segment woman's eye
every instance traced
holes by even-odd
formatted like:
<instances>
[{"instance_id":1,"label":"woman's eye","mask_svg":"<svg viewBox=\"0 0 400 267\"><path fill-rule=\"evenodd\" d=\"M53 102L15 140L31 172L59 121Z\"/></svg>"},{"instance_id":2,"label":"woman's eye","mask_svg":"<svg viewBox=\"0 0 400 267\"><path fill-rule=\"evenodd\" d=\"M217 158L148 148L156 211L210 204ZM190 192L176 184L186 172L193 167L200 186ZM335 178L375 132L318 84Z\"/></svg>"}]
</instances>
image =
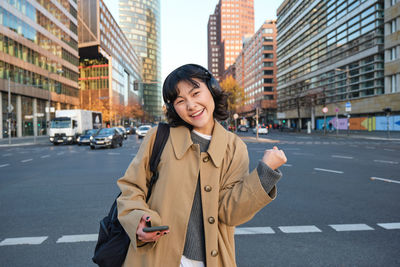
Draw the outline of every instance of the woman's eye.
<instances>
[{"instance_id":1,"label":"woman's eye","mask_svg":"<svg viewBox=\"0 0 400 267\"><path fill-rule=\"evenodd\" d=\"M193 93L193 96L198 96L196 95L200 94L200 91L197 91Z\"/></svg>"},{"instance_id":2,"label":"woman's eye","mask_svg":"<svg viewBox=\"0 0 400 267\"><path fill-rule=\"evenodd\" d=\"M182 100L180 100L175 103L176 105L181 104L185 101Z\"/></svg>"}]
</instances>

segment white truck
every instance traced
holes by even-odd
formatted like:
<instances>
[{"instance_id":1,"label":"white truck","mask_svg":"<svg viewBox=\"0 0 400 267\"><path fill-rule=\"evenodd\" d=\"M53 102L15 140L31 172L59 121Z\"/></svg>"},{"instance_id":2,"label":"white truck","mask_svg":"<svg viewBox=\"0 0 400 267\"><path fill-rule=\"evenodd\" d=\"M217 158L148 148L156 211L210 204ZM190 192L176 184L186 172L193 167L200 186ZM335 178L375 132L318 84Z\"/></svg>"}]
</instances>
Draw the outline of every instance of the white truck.
<instances>
[{"instance_id":1,"label":"white truck","mask_svg":"<svg viewBox=\"0 0 400 267\"><path fill-rule=\"evenodd\" d=\"M57 110L55 114L55 118L51 121L49 131L49 137L50 141L55 145L59 144L64 143L72 144L76 142L78 136L80 136L85 130L92 129L98 129L102 127L102 112L84 110L78 109L74 110Z\"/></svg>"}]
</instances>

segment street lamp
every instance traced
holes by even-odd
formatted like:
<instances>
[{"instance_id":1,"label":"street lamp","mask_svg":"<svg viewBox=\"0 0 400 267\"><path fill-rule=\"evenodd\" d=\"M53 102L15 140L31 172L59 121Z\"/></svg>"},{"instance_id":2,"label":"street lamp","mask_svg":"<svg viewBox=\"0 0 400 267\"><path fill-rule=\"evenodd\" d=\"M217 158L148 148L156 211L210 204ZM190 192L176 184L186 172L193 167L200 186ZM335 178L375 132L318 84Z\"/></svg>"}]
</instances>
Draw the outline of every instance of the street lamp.
<instances>
[{"instance_id":1,"label":"street lamp","mask_svg":"<svg viewBox=\"0 0 400 267\"><path fill-rule=\"evenodd\" d=\"M46 118L48 122L47 125L47 134L49 134L50 123L51 111L51 93L49 79L50 81L50 76L53 74L57 74L59 75L64 73L64 71L59 69L55 72L57 73L54 73L50 71L48 73L47 78L48 96L48 103L47 118Z\"/></svg>"}]
</instances>

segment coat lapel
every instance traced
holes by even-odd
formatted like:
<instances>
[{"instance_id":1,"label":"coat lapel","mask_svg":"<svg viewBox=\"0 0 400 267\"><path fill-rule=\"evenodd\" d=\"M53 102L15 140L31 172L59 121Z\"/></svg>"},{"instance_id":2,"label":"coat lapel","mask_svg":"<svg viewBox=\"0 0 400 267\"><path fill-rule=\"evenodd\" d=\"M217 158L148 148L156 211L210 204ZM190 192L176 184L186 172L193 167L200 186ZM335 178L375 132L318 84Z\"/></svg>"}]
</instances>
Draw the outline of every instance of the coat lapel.
<instances>
[{"instance_id":1,"label":"coat lapel","mask_svg":"<svg viewBox=\"0 0 400 267\"><path fill-rule=\"evenodd\" d=\"M213 162L216 167L220 167L224 156L226 152L227 140L227 131L216 121L213 129L212 138L207 152L208 152ZM182 158L193 143L190 136L190 132L188 128L184 126L180 126L178 127L170 127L171 134L170 136L174 152L177 159L182 159Z\"/></svg>"}]
</instances>

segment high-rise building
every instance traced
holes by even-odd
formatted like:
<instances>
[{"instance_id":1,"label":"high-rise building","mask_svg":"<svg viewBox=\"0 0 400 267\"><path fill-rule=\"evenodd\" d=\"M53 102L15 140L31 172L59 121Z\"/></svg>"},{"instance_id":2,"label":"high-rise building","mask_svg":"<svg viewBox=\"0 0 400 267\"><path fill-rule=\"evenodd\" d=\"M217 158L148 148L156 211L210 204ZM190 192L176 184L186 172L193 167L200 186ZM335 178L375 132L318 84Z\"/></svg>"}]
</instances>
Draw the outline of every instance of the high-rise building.
<instances>
[{"instance_id":1,"label":"high-rise building","mask_svg":"<svg viewBox=\"0 0 400 267\"><path fill-rule=\"evenodd\" d=\"M384 70L388 65L395 66L395 62L389 64L383 55L386 46L388 57L392 47L398 47L399 41L398 37L399 13L398 3L391 1L393 10L390 15L386 15L383 0L362 0L324 1L320 0L304 1L283 1L277 12L278 44L277 54L278 58L278 117L286 122L288 126L300 128L306 127L306 122L310 121L313 129L322 129L328 125L344 130L379 130L386 129L386 119L384 109L389 108L395 112L400 112L400 89L390 89L389 80L393 78L394 73L398 73L398 65L390 70ZM389 31L385 39L384 18L388 18L386 27ZM390 44L385 43L389 37L393 40ZM384 82L386 76L387 83Z\"/></svg>"},{"instance_id":2,"label":"high-rise building","mask_svg":"<svg viewBox=\"0 0 400 267\"><path fill-rule=\"evenodd\" d=\"M160 0L119 0L119 25L129 41L142 59L143 70L142 74L143 80L138 84L143 90L143 100L144 110L151 116L153 120L160 120L162 115L161 73L161 46L160 17Z\"/></svg>"},{"instance_id":3,"label":"high-rise building","mask_svg":"<svg viewBox=\"0 0 400 267\"><path fill-rule=\"evenodd\" d=\"M79 107L78 71L77 2L71 1L1 0L0 5L0 131L0 138L11 136L23 136L46 135L47 124L54 115L54 109L71 109Z\"/></svg>"},{"instance_id":4,"label":"high-rise building","mask_svg":"<svg viewBox=\"0 0 400 267\"><path fill-rule=\"evenodd\" d=\"M245 104L238 110L240 117L244 117L251 122L253 121L258 109L259 123L264 124L272 124L276 118L277 99L276 86L277 88L276 77L277 70L276 65L276 39L277 33L275 20L266 20L254 35L244 41L243 49L235 61L235 70L236 80L241 87L244 88L245 96Z\"/></svg>"},{"instance_id":5,"label":"high-rise building","mask_svg":"<svg viewBox=\"0 0 400 267\"><path fill-rule=\"evenodd\" d=\"M254 1L252 0L241 1L233 0L220 0L216 6L213 14L210 15L208 23L208 68L218 80L222 79L225 70L234 63L242 48L243 40L244 35L254 35Z\"/></svg>"},{"instance_id":6,"label":"high-rise building","mask_svg":"<svg viewBox=\"0 0 400 267\"><path fill-rule=\"evenodd\" d=\"M129 106L141 104L139 91L135 87L135 82L141 81L142 61L129 42L106 6L102 0L78 0L78 22L79 44L79 78L81 107L86 109L95 110L103 112L103 122L113 124L120 124L134 115L130 114L121 114L121 110L127 110Z\"/></svg>"},{"instance_id":7,"label":"high-rise building","mask_svg":"<svg viewBox=\"0 0 400 267\"><path fill-rule=\"evenodd\" d=\"M385 36L384 45L385 51L385 74L385 93L388 94L400 92L400 0L385 0L384 4L385 6L385 11L384 20L385 24L384 28Z\"/></svg>"}]
</instances>

